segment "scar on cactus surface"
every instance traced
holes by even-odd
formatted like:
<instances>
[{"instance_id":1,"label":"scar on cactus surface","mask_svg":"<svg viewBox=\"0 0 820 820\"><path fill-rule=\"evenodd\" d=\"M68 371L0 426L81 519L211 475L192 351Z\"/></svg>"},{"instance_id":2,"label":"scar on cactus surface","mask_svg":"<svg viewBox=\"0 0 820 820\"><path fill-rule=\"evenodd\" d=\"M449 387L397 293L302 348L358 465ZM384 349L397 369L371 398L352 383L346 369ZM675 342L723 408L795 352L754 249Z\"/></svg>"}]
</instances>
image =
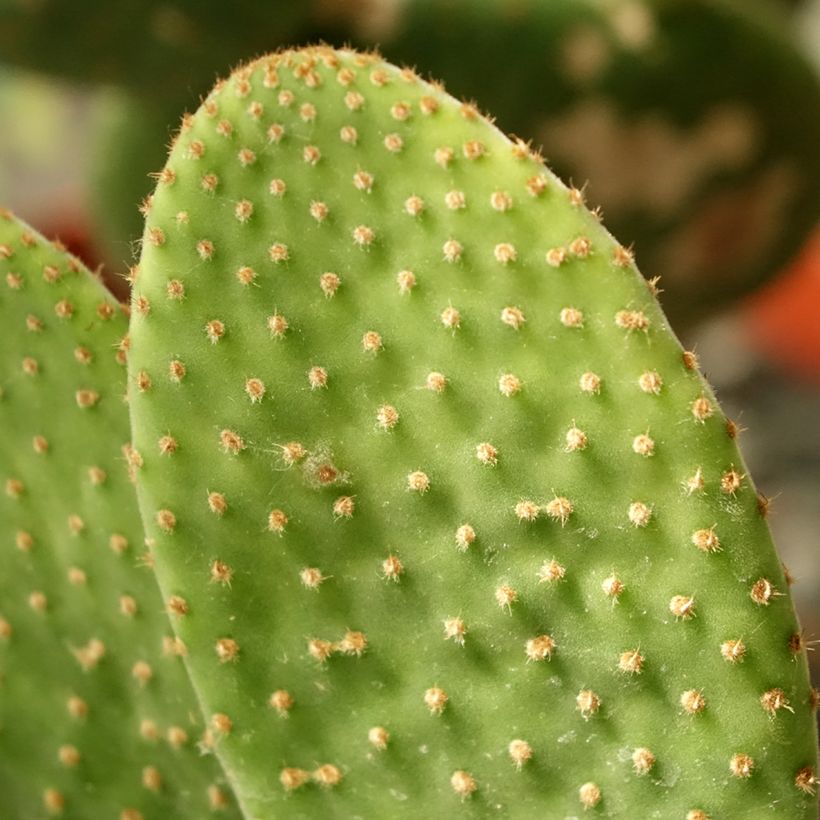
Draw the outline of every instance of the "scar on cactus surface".
<instances>
[{"instance_id":1,"label":"scar on cactus surface","mask_svg":"<svg viewBox=\"0 0 820 820\"><path fill-rule=\"evenodd\" d=\"M173 623L207 719L220 723L215 749L247 816L428 816L436 814L573 817L585 809L602 816L729 817L743 814L814 817L816 748L805 648L760 504L736 444L737 427L723 415L692 354L681 349L629 252L605 231L579 191L560 182L526 144L508 140L473 106L374 55L319 47L270 55L237 69L184 121L150 203L132 303L129 396L140 506L163 596L179 605Z\"/></svg>"},{"instance_id":2,"label":"scar on cactus surface","mask_svg":"<svg viewBox=\"0 0 820 820\"><path fill-rule=\"evenodd\" d=\"M206 728L182 662L186 646L173 635L143 544L142 528L127 465L136 463L130 448L127 410L122 401L126 386L127 319L120 306L76 259L5 212L0 212L0 430L0 539L3 569L0 575L0 815L4 818L99 818L202 817L219 807L227 817L239 817L230 787L215 758L197 749Z\"/></svg>"}]
</instances>

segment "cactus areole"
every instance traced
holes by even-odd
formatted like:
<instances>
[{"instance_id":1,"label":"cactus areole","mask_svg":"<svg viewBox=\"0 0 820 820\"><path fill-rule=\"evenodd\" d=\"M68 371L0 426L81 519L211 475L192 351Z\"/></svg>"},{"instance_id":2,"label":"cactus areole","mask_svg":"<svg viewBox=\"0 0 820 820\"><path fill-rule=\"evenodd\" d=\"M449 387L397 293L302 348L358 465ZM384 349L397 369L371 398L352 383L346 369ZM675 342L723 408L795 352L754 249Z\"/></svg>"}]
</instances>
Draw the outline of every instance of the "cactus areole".
<instances>
[{"instance_id":1,"label":"cactus areole","mask_svg":"<svg viewBox=\"0 0 820 820\"><path fill-rule=\"evenodd\" d=\"M560 182L527 145L507 139L474 107L373 55L320 47L272 54L236 70L183 122L150 202L132 299L127 392L133 438L126 447L154 572L198 702L200 747L216 758L246 818L613 817L709 818L815 816L816 739L804 645L760 500L737 448L738 427L723 415L691 352L683 352L632 258L585 206L583 193Z\"/></svg>"}]
</instances>

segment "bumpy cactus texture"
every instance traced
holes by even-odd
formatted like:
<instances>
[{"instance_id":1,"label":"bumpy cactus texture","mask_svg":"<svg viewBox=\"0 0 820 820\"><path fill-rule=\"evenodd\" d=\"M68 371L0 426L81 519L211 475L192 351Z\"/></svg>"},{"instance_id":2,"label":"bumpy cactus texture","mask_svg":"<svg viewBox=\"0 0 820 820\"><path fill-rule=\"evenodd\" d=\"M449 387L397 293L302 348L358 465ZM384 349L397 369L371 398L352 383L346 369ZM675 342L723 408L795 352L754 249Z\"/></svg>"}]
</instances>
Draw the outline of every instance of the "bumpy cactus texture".
<instances>
[{"instance_id":1,"label":"bumpy cactus texture","mask_svg":"<svg viewBox=\"0 0 820 820\"><path fill-rule=\"evenodd\" d=\"M471 106L373 56L320 48L261 58L220 83L182 127L150 204L133 295L129 387L139 498L157 575L211 730L209 737L248 817L580 816L643 817L813 817L816 749L805 649L758 498L734 440L739 429L723 416L691 353L683 353L631 258L584 206L582 193L561 183L524 144L510 141Z\"/></svg>"},{"instance_id":2,"label":"bumpy cactus texture","mask_svg":"<svg viewBox=\"0 0 820 820\"><path fill-rule=\"evenodd\" d=\"M119 307L78 261L4 212L0 216L0 364L0 481L0 546L3 568L0 577L0 814L5 818L40 818L53 815L70 818L206 817L213 808L223 808L225 817L239 816L229 788L214 756L202 756L196 746L204 727L179 654L185 649L172 633L150 567L145 561L141 523L127 469L128 418L124 404L126 319Z\"/></svg>"}]
</instances>

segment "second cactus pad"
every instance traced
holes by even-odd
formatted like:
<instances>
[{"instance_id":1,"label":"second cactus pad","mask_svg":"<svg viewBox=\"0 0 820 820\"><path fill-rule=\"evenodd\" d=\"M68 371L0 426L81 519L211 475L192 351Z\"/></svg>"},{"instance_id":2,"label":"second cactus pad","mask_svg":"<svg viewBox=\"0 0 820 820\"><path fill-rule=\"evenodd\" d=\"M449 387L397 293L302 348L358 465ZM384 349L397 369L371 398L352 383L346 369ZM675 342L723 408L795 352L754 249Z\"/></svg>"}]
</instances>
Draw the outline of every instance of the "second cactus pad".
<instances>
[{"instance_id":1,"label":"second cactus pad","mask_svg":"<svg viewBox=\"0 0 820 820\"><path fill-rule=\"evenodd\" d=\"M805 653L779 562L729 424L689 354L683 353L630 257L584 206L582 192L564 186L525 145L510 142L475 109L373 56L320 48L268 56L233 73L183 125L150 206L133 300L129 388L141 505L161 583L212 731L211 739L248 817L543 816L578 815L585 807L602 816L712 817L813 815L815 744Z\"/></svg>"},{"instance_id":2,"label":"second cactus pad","mask_svg":"<svg viewBox=\"0 0 820 820\"><path fill-rule=\"evenodd\" d=\"M180 656L186 649L172 634L150 567L141 552L142 530L134 492L128 477L128 419L122 396L126 381L127 323L116 302L78 260L0 208L0 483L0 556L0 815L6 820L117 818L131 820L206 817L210 808L228 820L239 816L216 760L201 754L195 741L203 729L198 706Z\"/></svg>"}]
</instances>

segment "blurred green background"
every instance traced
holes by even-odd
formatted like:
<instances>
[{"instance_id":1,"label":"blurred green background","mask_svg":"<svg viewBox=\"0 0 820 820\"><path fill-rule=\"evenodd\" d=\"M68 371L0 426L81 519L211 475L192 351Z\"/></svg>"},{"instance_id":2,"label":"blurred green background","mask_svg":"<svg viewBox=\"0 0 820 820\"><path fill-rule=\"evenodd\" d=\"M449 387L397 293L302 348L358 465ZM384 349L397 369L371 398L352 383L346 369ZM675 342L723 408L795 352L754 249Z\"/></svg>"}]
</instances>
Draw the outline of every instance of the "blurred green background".
<instances>
[{"instance_id":1,"label":"blurred green background","mask_svg":"<svg viewBox=\"0 0 820 820\"><path fill-rule=\"evenodd\" d=\"M59 237L93 267L102 266L112 287L123 300L128 295L122 276L138 251L140 201L153 187L148 173L159 169L182 112L194 109L215 78L240 61L275 48L321 41L379 47L386 57L447 80L448 89L496 115L498 126L540 146L554 169L586 190L590 206L601 205L606 225L626 244L634 244L639 265L647 276L661 275L662 301L686 348L696 350L729 415L745 429L740 443L759 489L772 499L770 520L781 555L797 581L793 590L807 638L820 636L820 232L820 0L317 0L217 3L206 0L83 0L0 0L0 203L47 233ZM812 653L815 681L820 681L820 651Z\"/></svg>"}]
</instances>

